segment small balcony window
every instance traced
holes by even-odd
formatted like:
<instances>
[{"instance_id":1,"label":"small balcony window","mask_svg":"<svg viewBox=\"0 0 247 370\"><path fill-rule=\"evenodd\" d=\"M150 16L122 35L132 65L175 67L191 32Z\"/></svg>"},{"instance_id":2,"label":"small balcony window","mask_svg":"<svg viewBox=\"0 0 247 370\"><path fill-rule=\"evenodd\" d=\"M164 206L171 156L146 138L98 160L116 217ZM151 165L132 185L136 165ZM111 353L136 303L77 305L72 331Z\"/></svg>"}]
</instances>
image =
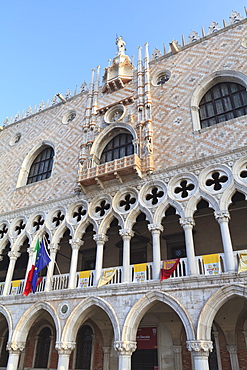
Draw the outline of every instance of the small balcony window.
<instances>
[{"instance_id":1,"label":"small balcony window","mask_svg":"<svg viewBox=\"0 0 247 370\"><path fill-rule=\"evenodd\" d=\"M134 154L134 147L132 142L133 138L131 134L123 133L114 137L106 146L102 153L100 161L101 164L104 163L112 161L116 159L117 159Z\"/></svg>"}]
</instances>

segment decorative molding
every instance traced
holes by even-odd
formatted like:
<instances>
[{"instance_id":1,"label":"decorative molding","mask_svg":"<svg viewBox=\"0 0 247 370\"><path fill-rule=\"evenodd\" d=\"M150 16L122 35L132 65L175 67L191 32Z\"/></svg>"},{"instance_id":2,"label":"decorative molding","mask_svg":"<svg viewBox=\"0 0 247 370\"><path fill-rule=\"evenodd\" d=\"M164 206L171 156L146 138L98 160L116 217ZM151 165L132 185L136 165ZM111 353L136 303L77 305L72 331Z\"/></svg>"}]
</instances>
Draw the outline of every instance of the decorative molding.
<instances>
[{"instance_id":1,"label":"decorative molding","mask_svg":"<svg viewBox=\"0 0 247 370\"><path fill-rule=\"evenodd\" d=\"M212 341L194 340L190 341L187 341L186 343L187 345L187 349L192 352L195 352L204 356L206 355L213 350L213 346Z\"/></svg>"},{"instance_id":2,"label":"decorative molding","mask_svg":"<svg viewBox=\"0 0 247 370\"><path fill-rule=\"evenodd\" d=\"M6 347L9 352L12 353L18 353L22 352L25 348L25 342L8 342Z\"/></svg>"},{"instance_id":3,"label":"decorative molding","mask_svg":"<svg viewBox=\"0 0 247 370\"><path fill-rule=\"evenodd\" d=\"M59 355L70 355L74 349L76 345L76 343L74 342L57 342L55 346L56 350L58 351Z\"/></svg>"}]
</instances>

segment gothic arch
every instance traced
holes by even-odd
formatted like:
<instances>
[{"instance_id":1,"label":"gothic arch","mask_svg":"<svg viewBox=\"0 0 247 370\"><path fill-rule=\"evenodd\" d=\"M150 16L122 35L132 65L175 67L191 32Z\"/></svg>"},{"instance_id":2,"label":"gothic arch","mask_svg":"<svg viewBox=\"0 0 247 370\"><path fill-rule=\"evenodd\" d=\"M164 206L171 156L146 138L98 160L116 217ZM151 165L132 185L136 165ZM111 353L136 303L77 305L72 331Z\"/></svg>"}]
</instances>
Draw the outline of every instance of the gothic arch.
<instances>
[{"instance_id":1,"label":"gothic arch","mask_svg":"<svg viewBox=\"0 0 247 370\"><path fill-rule=\"evenodd\" d=\"M12 340L11 339L13 328L13 321L10 313L4 306L0 305L0 312L5 318L7 322L8 326L9 334L8 341Z\"/></svg>"},{"instance_id":2,"label":"gothic arch","mask_svg":"<svg viewBox=\"0 0 247 370\"><path fill-rule=\"evenodd\" d=\"M136 333L140 322L145 313L158 301L168 305L177 313L181 320L183 324L186 334L188 340L193 340L195 337L192 321L185 309L177 299L168 294L164 292L156 291L147 294L136 302L128 314L123 327L122 338L123 341L136 341Z\"/></svg>"},{"instance_id":3,"label":"gothic arch","mask_svg":"<svg viewBox=\"0 0 247 370\"><path fill-rule=\"evenodd\" d=\"M78 305L74 309L67 320L61 337L61 341L65 343L68 342L76 342L76 336L80 326L82 325L82 321L84 321L90 317L90 311L94 305L102 309L108 316L112 325L114 333L114 340L120 340L120 328L118 319L116 314L112 306L107 302L101 298L93 297L89 297L84 300Z\"/></svg>"},{"instance_id":4,"label":"gothic arch","mask_svg":"<svg viewBox=\"0 0 247 370\"><path fill-rule=\"evenodd\" d=\"M226 286L220 289L211 296L205 304L200 314L198 321L197 332L196 330L198 340L211 340L211 329L214 318L217 313L222 306L230 299L236 296L242 297L246 299L247 295L246 294L246 288L242 285L233 284L230 286Z\"/></svg>"},{"instance_id":5,"label":"gothic arch","mask_svg":"<svg viewBox=\"0 0 247 370\"><path fill-rule=\"evenodd\" d=\"M102 233L106 234L110 226L111 221L115 218L118 220L120 228L123 228L124 222L121 216L122 215L117 214L114 210L111 210L103 219L100 224L99 227L98 234Z\"/></svg>"},{"instance_id":6,"label":"gothic arch","mask_svg":"<svg viewBox=\"0 0 247 370\"><path fill-rule=\"evenodd\" d=\"M174 207L176 211L176 214L180 216L180 217L184 217L184 210L181 204L178 202L169 198L168 198L160 204L157 209L154 215L154 223L161 223L162 219L165 217L165 213L169 207L170 206Z\"/></svg>"},{"instance_id":7,"label":"gothic arch","mask_svg":"<svg viewBox=\"0 0 247 370\"><path fill-rule=\"evenodd\" d=\"M56 340L59 341L61 333L61 328L60 323L58 319L57 314L55 310L50 303L46 302L39 302L29 307L29 308L22 316L18 322L15 329L13 333L12 341L15 342L25 342L27 338L27 336L31 327L42 311L47 311L50 315L52 318L55 325L56 331Z\"/></svg>"},{"instance_id":8,"label":"gothic arch","mask_svg":"<svg viewBox=\"0 0 247 370\"><path fill-rule=\"evenodd\" d=\"M116 126L116 124L111 124L104 129L99 135L97 139L94 142L91 149L90 155L92 158L92 167L99 164L101 154L103 150L107 144L112 138L118 134L125 132L131 133L133 140L137 140L137 135L133 127L132 127L128 124L122 122L118 122ZM135 149L135 153L137 152Z\"/></svg>"},{"instance_id":9,"label":"gothic arch","mask_svg":"<svg viewBox=\"0 0 247 370\"><path fill-rule=\"evenodd\" d=\"M53 143L49 141L42 141L42 142L38 144L33 148L28 153L23 161L19 174L16 186L18 188L26 185L27 184L27 180L31 165L35 159L44 148L48 146L52 147L54 151L55 149Z\"/></svg>"},{"instance_id":10,"label":"gothic arch","mask_svg":"<svg viewBox=\"0 0 247 370\"><path fill-rule=\"evenodd\" d=\"M218 204L216 200L209 194L207 194L203 192L204 193L198 194L200 195L196 197L192 197L189 201L186 208L186 217L193 217L195 212L196 212L198 203L202 200L204 200L208 202L209 204L209 208L211 208L215 211L219 211L220 209Z\"/></svg>"},{"instance_id":11,"label":"gothic arch","mask_svg":"<svg viewBox=\"0 0 247 370\"><path fill-rule=\"evenodd\" d=\"M133 230L132 229L133 227L136 222L136 219L138 215L142 212L146 215L146 220L150 223L154 222L153 221L153 217L151 213L148 209L143 206L139 204L136 208L132 209L126 219L124 228Z\"/></svg>"},{"instance_id":12,"label":"gothic arch","mask_svg":"<svg viewBox=\"0 0 247 370\"><path fill-rule=\"evenodd\" d=\"M220 82L224 82L226 81L239 83L247 88L247 75L241 72L232 70L221 70L213 73L207 76L199 83L197 87L194 91L191 98L191 111L193 127L194 131L200 130L201 128L200 120L199 115L199 104L202 98L209 89L216 84Z\"/></svg>"},{"instance_id":13,"label":"gothic arch","mask_svg":"<svg viewBox=\"0 0 247 370\"><path fill-rule=\"evenodd\" d=\"M85 219L80 222L75 231L74 236L75 240L77 237L78 239L82 238L86 231L87 227L91 224L93 225L93 230L94 228L95 233L98 233L98 225L94 219L93 219L89 216L88 215Z\"/></svg>"}]
</instances>

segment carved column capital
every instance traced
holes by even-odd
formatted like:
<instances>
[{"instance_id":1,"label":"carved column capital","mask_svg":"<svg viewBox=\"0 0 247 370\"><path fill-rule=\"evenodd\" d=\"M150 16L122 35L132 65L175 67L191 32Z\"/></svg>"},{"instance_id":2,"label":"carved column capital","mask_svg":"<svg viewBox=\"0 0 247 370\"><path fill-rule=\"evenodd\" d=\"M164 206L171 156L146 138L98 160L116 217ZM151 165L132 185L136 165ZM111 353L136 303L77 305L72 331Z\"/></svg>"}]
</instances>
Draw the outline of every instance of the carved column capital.
<instances>
[{"instance_id":1,"label":"carved column capital","mask_svg":"<svg viewBox=\"0 0 247 370\"><path fill-rule=\"evenodd\" d=\"M6 347L10 354L14 353L19 354L24 350L25 346L25 342L8 342Z\"/></svg>"},{"instance_id":2,"label":"carved column capital","mask_svg":"<svg viewBox=\"0 0 247 370\"><path fill-rule=\"evenodd\" d=\"M103 233L101 234L97 234L93 235L93 239L97 242L99 242L104 243L108 241L108 237Z\"/></svg>"},{"instance_id":3,"label":"carved column capital","mask_svg":"<svg viewBox=\"0 0 247 370\"><path fill-rule=\"evenodd\" d=\"M76 343L74 342L57 342L55 346L56 350L58 351L59 355L70 355L73 350L74 350Z\"/></svg>"},{"instance_id":4,"label":"carved column capital","mask_svg":"<svg viewBox=\"0 0 247 370\"><path fill-rule=\"evenodd\" d=\"M56 253L60 248L59 244L57 243L51 243L48 248L49 248L50 252L52 253Z\"/></svg>"},{"instance_id":5,"label":"carved column capital","mask_svg":"<svg viewBox=\"0 0 247 370\"><path fill-rule=\"evenodd\" d=\"M148 224L148 228L151 233L159 233L159 235L161 231L162 232L164 228L163 227L161 224L157 223L152 223L154 224Z\"/></svg>"},{"instance_id":6,"label":"carved column capital","mask_svg":"<svg viewBox=\"0 0 247 370\"><path fill-rule=\"evenodd\" d=\"M84 243L84 241L81 241L83 240L76 238L78 239L70 239L69 242L73 250L76 249L74 250L79 250L80 248Z\"/></svg>"},{"instance_id":7,"label":"carved column capital","mask_svg":"<svg viewBox=\"0 0 247 370\"><path fill-rule=\"evenodd\" d=\"M220 211L215 211L214 214L215 218L219 223L224 222L229 222L230 218L230 214L227 210L224 210Z\"/></svg>"},{"instance_id":8,"label":"carved column capital","mask_svg":"<svg viewBox=\"0 0 247 370\"><path fill-rule=\"evenodd\" d=\"M173 347L173 352L176 354L181 354L182 352L182 346L173 346L172 349Z\"/></svg>"},{"instance_id":9,"label":"carved column capital","mask_svg":"<svg viewBox=\"0 0 247 370\"><path fill-rule=\"evenodd\" d=\"M193 228L195 225L194 219L191 217L183 217L185 218L180 218L179 221L180 225L184 228L189 227L189 228Z\"/></svg>"},{"instance_id":10,"label":"carved column capital","mask_svg":"<svg viewBox=\"0 0 247 370\"><path fill-rule=\"evenodd\" d=\"M194 340L190 341L188 341L186 342L188 350L197 354L198 355L203 355L201 356L209 355L209 352L212 352L213 348L213 346L212 341Z\"/></svg>"},{"instance_id":11,"label":"carved column capital","mask_svg":"<svg viewBox=\"0 0 247 370\"><path fill-rule=\"evenodd\" d=\"M134 232L130 229L123 229L119 230L119 232L120 236L124 239L129 239L129 240L134 236Z\"/></svg>"},{"instance_id":12,"label":"carved column capital","mask_svg":"<svg viewBox=\"0 0 247 370\"><path fill-rule=\"evenodd\" d=\"M234 345L228 345L226 346L227 350L229 353L230 354L237 354L237 346L233 344Z\"/></svg>"},{"instance_id":13,"label":"carved column capital","mask_svg":"<svg viewBox=\"0 0 247 370\"><path fill-rule=\"evenodd\" d=\"M10 259L15 260L21 256L21 253L16 251L12 251L8 252L8 255Z\"/></svg>"},{"instance_id":14,"label":"carved column capital","mask_svg":"<svg viewBox=\"0 0 247 370\"><path fill-rule=\"evenodd\" d=\"M115 341L114 343L114 347L119 353L119 354L123 355L127 355L131 356L134 351L135 351L137 347L137 343L133 341Z\"/></svg>"},{"instance_id":15,"label":"carved column capital","mask_svg":"<svg viewBox=\"0 0 247 370\"><path fill-rule=\"evenodd\" d=\"M104 354L110 354L111 350L111 347L109 346L105 346L107 347L102 347Z\"/></svg>"}]
</instances>

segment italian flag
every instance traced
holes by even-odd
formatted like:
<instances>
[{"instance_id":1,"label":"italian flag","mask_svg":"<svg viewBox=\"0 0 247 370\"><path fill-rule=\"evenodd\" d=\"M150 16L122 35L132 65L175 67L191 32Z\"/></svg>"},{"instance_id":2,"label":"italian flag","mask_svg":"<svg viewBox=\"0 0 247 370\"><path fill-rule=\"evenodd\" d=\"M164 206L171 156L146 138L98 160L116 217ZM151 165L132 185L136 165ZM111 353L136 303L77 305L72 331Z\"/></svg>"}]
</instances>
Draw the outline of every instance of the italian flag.
<instances>
[{"instance_id":1,"label":"italian flag","mask_svg":"<svg viewBox=\"0 0 247 370\"><path fill-rule=\"evenodd\" d=\"M38 237L34 250L33 259L31 268L28 273L27 277L24 292L21 294L27 296L32 292L32 280L35 268L36 261L39 254L40 246L40 241ZM38 283L40 282L39 280Z\"/></svg>"}]
</instances>

